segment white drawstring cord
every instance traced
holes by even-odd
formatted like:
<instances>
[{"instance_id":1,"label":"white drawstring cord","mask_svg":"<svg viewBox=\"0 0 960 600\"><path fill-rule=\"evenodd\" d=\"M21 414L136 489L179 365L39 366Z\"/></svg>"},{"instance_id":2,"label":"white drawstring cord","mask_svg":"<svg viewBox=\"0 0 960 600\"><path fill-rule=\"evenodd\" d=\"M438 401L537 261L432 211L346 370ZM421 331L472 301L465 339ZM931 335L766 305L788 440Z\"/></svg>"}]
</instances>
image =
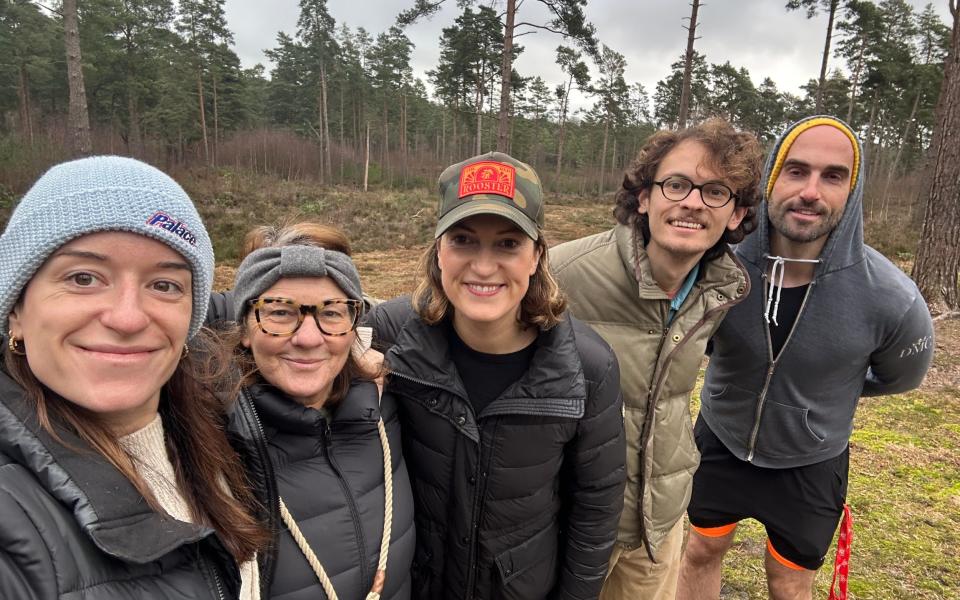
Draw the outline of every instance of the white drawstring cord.
<instances>
[{"instance_id":1,"label":"white drawstring cord","mask_svg":"<svg viewBox=\"0 0 960 600\"><path fill-rule=\"evenodd\" d=\"M820 263L821 259L796 259L779 256L771 256L767 255L766 259L774 261L770 271L768 292L764 316L767 323L773 322L774 325L779 325L776 318L781 297L785 272L785 262L792 262L814 264Z\"/></svg>"}]
</instances>

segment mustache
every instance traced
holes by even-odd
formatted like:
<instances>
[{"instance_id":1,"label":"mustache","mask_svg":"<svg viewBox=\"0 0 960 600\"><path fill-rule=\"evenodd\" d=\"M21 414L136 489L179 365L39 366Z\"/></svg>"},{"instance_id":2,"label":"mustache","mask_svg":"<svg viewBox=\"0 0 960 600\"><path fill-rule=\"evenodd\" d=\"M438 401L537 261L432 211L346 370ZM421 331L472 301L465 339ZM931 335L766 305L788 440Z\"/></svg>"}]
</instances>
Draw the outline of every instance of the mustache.
<instances>
[{"instance_id":1,"label":"mustache","mask_svg":"<svg viewBox=\"0 0 960 600\"><path fill-rule=\"evenodd\" d=\"M799 209L815 212L819 214L824 214L827 212L827 208L823 202L819 200L808 202L801 200L791 200L781 204L781 211L785 211Z\"/></svg>"}]
</instances>

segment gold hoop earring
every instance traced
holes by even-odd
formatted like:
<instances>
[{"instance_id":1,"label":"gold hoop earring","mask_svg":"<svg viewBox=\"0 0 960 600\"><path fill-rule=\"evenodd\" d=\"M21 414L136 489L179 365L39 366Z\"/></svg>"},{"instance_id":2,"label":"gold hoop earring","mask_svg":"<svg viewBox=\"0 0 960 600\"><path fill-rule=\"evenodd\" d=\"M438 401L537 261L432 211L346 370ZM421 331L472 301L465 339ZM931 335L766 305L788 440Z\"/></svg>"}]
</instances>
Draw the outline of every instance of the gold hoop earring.
<instances>
[{"instance_id":1,"label":"gold hoop earring","mask_svg":"<svg viewBox=\"0 0 960 600\"><path fill-rule=\"evenodd\" d=\"M183 350L181 356L181 360L188 356L190 351L189 346L185 343L183 347Z\"/></svg>"},{"instance_id":2,"label":"gold hoop earring","mask_svg":"<svg viewBox=\"0 0 960 600\"><path fill-rule=\"evenodd\" d=\"M25 356L25 346L17 346L20 341L12 332L12 330L8 330L8 347L10 352L15 355L20 356Z\"/></svg>"}]
</instances>

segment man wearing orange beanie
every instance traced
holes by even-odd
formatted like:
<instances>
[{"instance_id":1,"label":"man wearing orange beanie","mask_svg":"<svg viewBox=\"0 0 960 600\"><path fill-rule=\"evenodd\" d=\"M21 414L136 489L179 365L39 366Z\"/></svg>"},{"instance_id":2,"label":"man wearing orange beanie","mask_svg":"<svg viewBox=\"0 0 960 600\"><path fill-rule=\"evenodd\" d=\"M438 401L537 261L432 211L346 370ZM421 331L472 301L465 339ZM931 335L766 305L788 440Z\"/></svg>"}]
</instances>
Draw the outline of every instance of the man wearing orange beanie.
<instances>
[{"instance_id":1,"label":"man wearing orange beanie","mask_svg":"<svg viewBox=\"0 0 960 600\"><path fill-rule=\"evenodd\" d=\"M861 145L849 126L835 118L818 116L795 123L780 137L766 164L758 232L739 245L735 252L750 274L752 294L730 311L712 339L712 352L701 396L702 407L694 432L701 459L688 509L691 529L681 567L678 599L716 599L719 595L723 556L732 543L737 522L751 517L764 525L768 535L765 566L771 598L811 599L815 576L824 559L844 509L852 419L860 397L904 392L920 385L933 353L932 322L925 302L914 283L895 265L863 242L862 209L864 174Z\"/></svg>"}]
</instances>

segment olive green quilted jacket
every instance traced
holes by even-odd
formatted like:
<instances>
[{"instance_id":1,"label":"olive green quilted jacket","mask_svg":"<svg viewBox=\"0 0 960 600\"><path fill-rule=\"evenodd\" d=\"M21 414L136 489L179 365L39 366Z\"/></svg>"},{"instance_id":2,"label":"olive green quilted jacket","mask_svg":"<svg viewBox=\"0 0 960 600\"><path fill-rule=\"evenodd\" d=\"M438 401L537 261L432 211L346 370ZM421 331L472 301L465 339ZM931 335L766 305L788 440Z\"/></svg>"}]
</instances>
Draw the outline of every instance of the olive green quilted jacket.
<instances>
[{"instance_id":1,"label":"olive green quilted jacket","mask_svg":"<svg viewBox=\"0 0 960 600\"><path fill-rule=\"evenodd\" d=\"M690 399L708 341L726 312L749 293L749 281L744 270L730 252L701 266L700 276L672 321L668 323L670 299L655 283L648 258L641 244L636 244L632 227L618 225L614 229L556 246L549 251L552 269L569 299L573 315L591 325L614 350L620 362L621 386L624 401L628 478L617 540L631 550L643 544L654 561L661 541L685 512L690 497L692 477L700 459L692 434Z\"/></svg>"}]
</instances>

